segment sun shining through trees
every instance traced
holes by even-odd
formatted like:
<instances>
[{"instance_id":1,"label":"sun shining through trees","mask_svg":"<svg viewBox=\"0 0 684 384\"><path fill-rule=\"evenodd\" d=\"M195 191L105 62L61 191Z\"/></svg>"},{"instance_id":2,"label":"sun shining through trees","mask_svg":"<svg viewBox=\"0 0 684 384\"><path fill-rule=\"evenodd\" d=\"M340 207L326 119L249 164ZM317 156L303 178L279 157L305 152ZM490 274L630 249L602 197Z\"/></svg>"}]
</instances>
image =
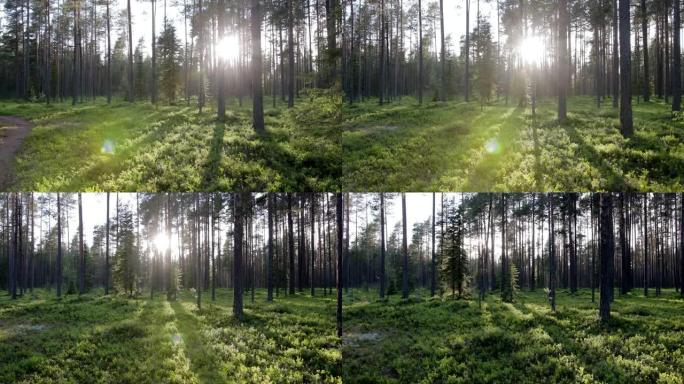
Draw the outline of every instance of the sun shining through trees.
<instances>
[{"instance_id":1,"label":"sun shining through trees","mask_svg":"<svg viewBox=\"0 0 684 384\"><path fill-rule=\"evenodd\" d=\"M538 66L543 60L546 53L545 50L545 46L543 41L540 37L535 35L525 37L517 49L519 53L526 64L532 66Z\"/></svg>"},{"instance_id":2,"label":"sun shining through trees","mask_svg":"<svg viewBox=\"0 0 684 384\"><path fill-rule=\"evenodd\" d=\"M0 193L0 250L0 286L0 383L134 382L144 384L243 383L415 383L427 377L432 381L563 383L643 383L681 383L684 378L681 335L684 306L684 214L684 195L671 193L288 193L152 193L121 195Z\"/></svg>"},{"instance_id":3,"label":"sun shining through trees","mask_svg":"<svg viewBox=\"0 0 684 384\"><path fill-rule=\"evenodd\" d=\"M171 246L171 241L167 235L162 233L160 233L154 237L154 244L156 249L161 252L166 252Z\"/></svg>"},{"instance_id":4,"label":"sun shining through trees","mask_svg":"<svg viewBox=\"0 0 684 384\"><path fill-rule=\"evenodd\" d=\"M221 39L216 45L216 53L219 58L230 64L235 63L240 56L241 49L240 40L236 34L228 34Z\"/></svg>"},{"instance_id":5,"label":"sun shining through trees","mask_svg":"<svg viewBox=\"0 0 684 384\"><path fill-rule=\"evenodd\" d=\"M0 190L151 190L160 191L237 190L339 190L339 116L342 94L337 84L347 60L341 40L344 1L247 1L73 0L67 8L58 0L38 1L4 0L0 13L0 36L16 38L0 38L0 179ZM18 134L9 129L15 124L21 125ZM286 109L298 109L301 113L285 113ZM75 126L79 129L51 129Z\"/></svg>"}]
</instances>

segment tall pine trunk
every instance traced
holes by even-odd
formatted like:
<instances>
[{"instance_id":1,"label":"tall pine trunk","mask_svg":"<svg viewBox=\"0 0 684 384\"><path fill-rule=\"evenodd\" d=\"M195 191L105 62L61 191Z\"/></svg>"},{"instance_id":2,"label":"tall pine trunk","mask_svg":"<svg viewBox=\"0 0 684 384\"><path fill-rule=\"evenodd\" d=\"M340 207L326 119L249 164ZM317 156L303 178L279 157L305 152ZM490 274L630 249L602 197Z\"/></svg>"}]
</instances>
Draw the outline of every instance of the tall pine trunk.
<instances>
[{"instance_id":1,"label":"tall pine trunk","mask_svg":"<svg viewBox=\"0 0 684 384\"><path fill-rule=\"evenodd\" d=\"M260 0L252 0L252 19L251 26L252 48L252 73L253 105L253 127L258 134L265 134L263 105L262 64L261 39L261 21L262 21Z\"/></svg>"},{"instance_id":2,"label":"tall pine trunk","mask_svg":"<svg viewBox=\"0 0 684 384\"><path fill-rule=\"evenodd\" d=\"M78 194L79 224L79 276L78 280L79 288L79 294L85 294L85 267L86 267L84 250L83 229L83 221L82 200L82 196L80 192Z\"/></svg>"},{"instance_id":3,"label":"tall pine trunk","mask_svg":"<svg viewBox=\"0 0 684 384\"><path fill-rule=\"evenodd\" d=\"M612 280L611 276L613 272L613 259L614 243L612 205L612 195L609 193L600 193L600 210L601 226L600 241L601 245L600 250L600 304L599 313L601 321L606 323L610 318L610 308L612 285L610 284Z\"/></svg>"},{"instance_id":4,"label":"tall pine trunk","mask_svg":"<svg viewBox=\"0 0 684 384\"><path fill-rule=\"evenodd\" d=\"M385 210L384 193L380 193L380 250L381 248L380 257L380 291L379 295L382 300L385 296L385 285L386 281L385 270L385 259L386 255L385 242Z\"/></svg>"},{"instance_id":5,"label":"tall pine trunk","mask_svg":"<svg viewBox=\"0 0 684 384\"><path fill-rule=\"evenodd\" d=\"M681 111L681 60L680 37L680 29L681 25L680 16L680 0L674 0L673 33L673 50L672 55L673 59L672 74L672 91L673 95L672 104L672 111Z\"/></svg>"},{"instance_id":6,"label":"tall pine trunk","mask_svg":"<svg viewBox=\"0 0 684 384\"><path fill-rule=\"evenodd\" d=\"M620 46L620 112L621 132L623 136L630 137L634 135L633 128L631 98L631 56L630 33L630 0L619 0L619 24Z\"/></svg>"},{"instance_id":7,"label":"tall pine trunk","mask_svg":"<svg viewBox=\"0 0 684 384\"><path fill-rule=\"evenodd\" d=\"M336 309L337 331L338 338L342 336L343 330L342 305L343 265L343 202L342 193L337 192L336 195L336 207L337 239L336 246L337 252L336 275L337 305Z\"/></svg>"},{"instance_id":8,"label":"tall pine trunk","mask_svg":"<svg viewBox=\"0 0 684 384\"><path fill-rule=\"evenodd\" d=\"M127 15L128 37L128 101L132 103L135 99L134 86L133 57L132 30L131 0L127 0Z\"/></svg>"},{"instance_id":9,"label":"tall pine trunk","mask_svg":"<svg viewBox=\"0 0 684 384\"><path fill-rule=\"evenodd\" d=\"M273 267L274 245L273 231L274 221L273 217L274 213L275 206L274 202L275 196L273 193L269 193L267 197L268 201L267 213L268 217L268 245L267 253L268 251L267 268L267 301L273 301ZM220 242L219 244L219 250L220 248Z\"/></svg>"},{"instance_id":10,"label":"tall pine trunk","mask_svg":"<svg viewBox=\"0 0 684 384\"><path fill-rule=\"evenodd\" d=\"M648 193L645 193L643 203L643 220L644 254L644 280L643 284L644 290L644 296L648 296L648 290L650 281L649 277L649 273L648 244Z\"/></svg>"},{"instance_id":11,"label":"tall pine trunk","mask_svg":"<svg viewBox=\"0 0 684 384\"><path fill-rule=\"evenodd\" d=\"M287 84L288 98L287 97L288 108L292 108L294 106L295 86L295 66L294 43L294 36L293 27L294 21L293 19L294 5L292 0L287 0L287 40L288 62Z\"/></svg>"},{"instance_id":12,"label":"tall pine trunk","mask_svg":"<svg viewBox=\"0 0 684 384\"><path fill-rule=\"evenodd\" d=\"M643 98L645 102L648 102L650 98L650 79L648 49L648 17L646 4L646 0L640 0L641 29L642 36L643 54L643 71L642 86Z\"/></svg>"},{"instance_id":13,"label":"tall pine trunk","mask_svg":"<svg viewBox=\"0 0 684 384\"><path fill-rule=\"evenodd\" d=\"M60 193L57 193L57 245L56 270L56 285L57 297L61 299L62 281L62 241L61 237L62 235L61 212L61 200Z\"/></svg>"},{"instance_id":14,"label":"tall pine trunk","mask_svg":"<svg viewBox=\"0 0 684 384\"><path fill-rule=\"evenodd\" d=\"M554 222L554 212L553 201L554 197L552 193L548 194L549 208L549 255L548 259L549 275L549 299L552 311L556 313L556 287L557 281L556 266Z\"/></svg>"},{"instance_id":15,"label":"tall pine trunk","mask_svg":"<svg viewBox=\"0 0 684 384\"><path fill-rule=\"evenodd\" d=\"M234 193L234 257L233 278L234 288L233 311L233 316L238 319L242 319L243 313L243 292L244 288L243 257L243 215L245 211L243 207L243 193Z\"/></svg>"},{"instance_id":16,"label":"tall pine trunk","mask_svg":"<svg viewBox=\"0 0 684 384\"><path fill-rule=\"evenodd\" d=\"M402 193L402 235L403 233L402 242L402 298L407 300L409 291L408 260L407 230L406 202L406 198L405 193Z\"/></svg>"},{"instance_id":17,"label":"tall pine trunk","mask_svg":"<svg viewBox=\"0 0 684 384\"><path fill-rule=\"evenodd\" d=\"M440 34L441 40L440 63L441 95L441 101L445 102L446 100L447 85L446 74L446 55L445 38L444 17L444 13L443 0L440 0L439 7L440 5ZM434 197L435 197L433 192L433 209L434 207ZM432 289L432 295L434 295L434 289ZM433 224L433 233L434 231L434 222ZM434 213L433 218L434 220ZM434 233L433 238L434 240ZM434 243L433 246L434 249Z\"/></svg>"},{"instance_id":18,"label":"tall pine trunk","mask_svg":"<svg viewBox=\"0 0 684 384\"><path fill-rule=\"evenodd\" d=\"M294 238L294 234L292 212L292 193L288 191L287 196L287 201L288 209L287 213L288 235L288 246L289 266L288 281L289 285L288 290L289 294L295 294L295 281L294 277L295 273L295 261Z\"/></svg>"},{"instance_id":19,"label":"tall pine trunk","mask_svg":"<svg viewBox=\"0 0 684 384\"><path fill-rule=\"evenodd\" d=\"M558 121L562 123L567 119L567 82L566 80L568 71L567 48L567 0L559 0L558 5L558 26L559 30L558 43L558 54L557 62L558 72L558 83L557 87L558 91Z\"/></svg>"}]
</instances>

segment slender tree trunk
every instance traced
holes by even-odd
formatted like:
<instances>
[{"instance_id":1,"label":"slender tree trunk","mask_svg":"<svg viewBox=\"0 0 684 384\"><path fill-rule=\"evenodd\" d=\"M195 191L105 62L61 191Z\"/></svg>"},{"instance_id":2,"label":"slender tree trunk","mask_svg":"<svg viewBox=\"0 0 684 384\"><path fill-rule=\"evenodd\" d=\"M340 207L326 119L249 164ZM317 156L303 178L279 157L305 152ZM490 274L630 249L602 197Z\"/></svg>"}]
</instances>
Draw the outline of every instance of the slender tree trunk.
<instances>
[{"instance_id":1,"label":"slender tree trunk","mask_svg":"<svg viewBox=\"0 0 684 384\"><path fill-rule=\"evenodd\" d=\"M648 45L648 17L646 4L646 0L640 0L641 27L642 33L643 57L643 66L644 70L642 82L642 86L643 98L645 102L648 102L650 97L650 81Z\"/></svg>"},{"instance_id":2,"label":"slender tree trunk","mask_svg":"<svg viewBox=\"0 0 684 384\"><path fill-rule=\"evenodd\" d=\"M423 52L423 46L422 23L422 1L418 0L418 12L419 34L418 50L419 60L419 65L418 88L418 93L419 103L422 104L423 98L423 87L424 83L423 78L424 73Z\"/></svg>"},{"instance_id":3,"label":"slender tree trunk","mask_svg":"<svg viewBox=\"0 0 684 384\"><path fill-rule=\"evenodd\" d=\"M558 70L558 121L562 123L567 119L567 82L565 81L568 71L567 50L567 0L559 0L558 7L558 22L559 26L558 49L558 58L557 62Z\"/></svg>"},{"instance_id":4,"label":"slender tree trunk","mask_svg":"<svg viewBox=\"0 0 684 384\"><path fill-rule=\"evenodd\" d=\"M407 300L409 292L408 259L407 230L406 203L406 197L405 193L402 193L402 234L403 232L402 242L402 298Z\"/></svg>"},{"instance_id":5,"label":"slender tree trunk","mask_svg":"<svg viewBox=\"0 0 684 384\"><path fill-rule=\"evenodd\" d=\"M107 43L106 41L107 49L106 57L107 61L106 73L107 79L107 103L111 105L112 95L112 84L111 61L111 28L110 5L110 0L105 0L106 12L106 25Z\"/></svg>"},{"instance_id":6,"label":"slender tree trunk","mask_svg":"<svg viewBox=\"0 0 684 384\"><path fill-rule=\"evenodd\" d=\"M465 68L464 87L465 101L468 102L469 101L470 83L470 33L469 26L470 4L470 0L466 0L465 14L466 18L465 45L464 53L465 57Z\"/></svg>"},{"instance_id":7,"label":"slender tree trunk","mask_svg":"<svg viewBox=\"0 0 684 384\"><path fill-rule=\"evenodd\" d=\"M432 251L431 258L432 256L431 281L431 296L435 296L436 290L437 267L436 258L435 245L435 241L436 203L436 195L433 191L432 202L432 247Z\"/></svg>"},{"instance_id":8,"label":"slender tree trunk","mask_svg":"<svg viewBox=\"0 0 684 384\"><path fill-rule=\"evenodd\" d=\"M680 37L681 19L680 8L680 0L674 0L673 33L673 50L672 55L673 59L672 74L672 91L673 95L672 106L673 111L681 111L681 60Z\"/></svg>"},{"instance_id":9,"label":"slender tree trunk","mask_svg":"<svg viewBox=\"0 0 684 384\"><path fill-rule=\"evenodd\" d=\"M612 89L613 97L612 104L613 108L618 108L618 95L620 86L619 82L620 74L619 64L618 43L618 0L613 0L612 5L612 17L613 21L612 30L612 66Z\"/></svg>"},{"instance_id":10,"label":"slender tree trunk","mask_svg":"<svg viewBox=\"0 0 684 384\"><path fill-rule=\"evenodd\" d=\"M577 291L577 257L575 243L575 238L576 234L574 230L572 220L576 218L576 203L575 196L572 192L568 195L569 199L570 211L568 217L569 225L568 227L570 235L569 234L570 269L569 273L570 281L570 290L574 295Z\"/></svg>"},{"instance_id":11,"label":"slender tree trunk","mask_svg":"<svg viewBox=\"0 0 684 384\"><path fill-rule=\"evenodd\" d=\"M267 301L273 301L273 260L274 250L273 227L273 218L275 207L274 201L275 197L273 193L269 193L267 197L268 199L267 216L268 214L268 244L267 275Z\"/></svg>"},{"instance_id":12,"label":"slender tree trunk","mask_svg":"<svg viewBox=\"0 0 684 384\"><path fill-rule=\"evenodd\" d=\"M245 210L243 206L244 202L243 201L244 198L243 193L237 193L233 195L235 200L234 211L234 259L233 276L234 288L233 311L233 316L238 319L242 319L243 313L243 292L244 288L243 257L243 217Z\"/></svg>"},{"instance_id":13,"label":"slender tree trunk","mask_svg":"<svg viewBox=\"0 0 684 384\"><path fill-rule=\"evenodd\" d=\"M224 121L225 119L226 100L225 96L226 86L225 82L226 62L223 54L218 54L218 66L215 71L217 86L217 117L219 121ZM224 21L225 15L225 0L219 0L218 3L219 8L217 12L218 24L218 36L219 42L224 41L225 25ZM253 24L256 18L254 14L252 17L252 22ZM252 0L257 3L258 3L258 0Z\"/></svg>"},{"instance_id":14,"label":"slender tree trunk","mask_svg":"<svg viewBox=\"0 0 684 384\"><path fill-rule=\"evenodd\" d=\"M85 267L86 269L85 260L84 248L83 235L83 224L82 201L82 196L80 192L78 194L79 220L79 277L78 281L79 285L79 294L85 294Z\"/></svg>"},{"instance_id":15,"label":"slender tree trunk","mask_svg":"<svg viewBox=\"0 0 684 384\"><path fill-rule=\"evenodd\" d=\"M380 256L380 297L382 300L385 296L385 285L386 281L385 270L385 259L386 255L385 242L385 210L384 193L380 193L380 243L381 241L380 247L381 251Z\"/></svg>"},{"instance_id":16,"label":"slender tree trunk","mask_svg":"<svg viewBox=\"0 0 684 384\"><path fill-rule=\"evenodd\" d=\"M446 55L445 36L444 17L444 13L443 0L440 0L439 7L440 5L440 30L441 42L440 61L441 97L441 101L445 102L447 97L446 94L447 90L446 67ZM433 209L434 207L434 192L433 194ZM431 293L434 297L434 288ZM433 233L434 231L434 224L433 226ZM433 218L434 220L434 213ZM434 233L433 238L434 240Z\"/></svg>"},{"instance_id":17,"label":"slender tree trunk","mask_svg":"<svg viewBox=\"0 0 684 384\"><path fill-rule=\"evenodd\" d=\"M316 224L315 215L316 196L313 192L311 195L310 220L311 224L310 231L311 241L311 245L310 274L311 272L310 281L310 292L312 297L315 296L315 231L315 222ZM326 284L324 284L324 294L326 291ZM325 264L324 266L324 275L326 275ZM325 258L325 255L322 257Z\"/></svg>"},{"instance_id":18,"label":"slender tree trunk","mask_svg":"<svg viewBox=\"0 0 684 384\"><path fill-rule=\"evenodd\" d=\"M12 235L12 247L11 252L8 245L9 257L8 263L9 281L9 289L12 301L17 298L17 273L16 269L18 250L18 237L20 236L17 216L19 212L18 191L13 194L14 198L14 214L13 221L11 225L13 230ZM9 194L8 197L8 203L6 209L7 227L9 232L10 221L9 220L9 212L10 208L9 203Z\"/></svg>"},{"instance_id":19,"label":"slender tree trunk","mask_svg":"<svg viewBox=\"0 0 684 384\"><path fill-rule=\"evenodd\" d=\"M253 127L258 134L265 134L263 105L262 72L261 32L261 22L262 20L260 0L252 0L252 21L251 25L252 49L252 67L253 111Z\"/></svg>"},{"instance_id":20,"label":"slender tree trunk","mask_svg":"<svg viewBox=\"0 0 684 384\"><path fill-rule=\"evenodd\" d=\"M684 297L684 193L680 193L680 215L679 219L680 229L679 237L680 245L680 295Z\"/></svg>"},{"instance_id":21,"label":"slender tree trunk","mask_svg":"<svg viewBox=\"0 0 684 384\"><path fill-rule=\"evenodd\" d=\"M620 58L620 112L621 132L623 136L630 137L634 135L633 128L631 98L631 56L630 33L630 0L619 0Z\"/></svg>"},{"instance_id":22,"label":"slender tree trunk","mask_svg":"<svg viewBox=\"0 0 684 384\"><path fill-rule=\"evenodd\" d=\"M56 270L56 285L57 297L61 299L62 285L62 246L61 237L62 233L61 214L61 198L60 193L57 193L57 245Z\"/></svg>"},{"instance_id":23,"label":"slender tree trunk","mask_svg":"<svg viewBox=\"0 0 684 384\"><path fill-rule=\"evenodd\" d=\"M287 26L288 30L287 32L288 68L288 101L287 99L288 108L292 108L294 106L295 86L295 67L294 44L294 36L293 27L294 21L293 19L294 5L292 0L287 0Z\"/></svg>"},{"instance_id":24,"label":"slender tree trunk","mask_svg":"<svg viewBox=\"0 0 684 384\"><path fill-rule=\"evenodd\" d=\"M548 259L549 275L549 299L552 311L556 313L556 286L557 282L556 267L555 242L554 215L553 199L554 199L553 194L548 194L549 208L549 255Z\"/></svg>"},{"instance_id":25,"label":"slender tree trunk","mask_svg":"<svg viewBox=\"0 0 684 384\"><path fill-rule=\"evenodd\" d=\"M337 192L336 195L336 206L337 238L336 246L337 250L336 277L337 301L336 315L337 325L337 333L338 337L341 337L343 333L342 300L343 270L342 268L343 264L343 203L342 193Z\"/></svg>"},{"instance_id":26,"label":"slender tree trunk","mask_svg":"<svg viewBox=\"0 0 684 384\"><path fill-rule=\"evenodd\" d=\"M289 273L289 294L295 294L295 262L294 239L294 234L292 212L292 193L288 191L287 195L287 199L288 209L287 213L288 233L288 237Z\"/></svg>"},{"instance_id":27,"label":"slender tree trunk","mask_svg":"<svg viewBox=\"0 0 684 384\"><path fill-rule=\"evenodd\" d=\"M385 5L384 0L380 0L381 7L380 10L380 42L379 65L380 70L379 87L379 104L382 105L384 104L385 89L386 87L385 82L386 76L385 53L385 36L386 32L385 27Z\"/></svg>"},{"instance_id":28,"label":"slender tree trunk","mask_svg":"<svg viewBox=\"0 0 684 384\"><path fill-rule=\"evenodd\" d=\"M644 296L648 296L648 290L650 281L649 276L648 242L648 193L644 193L643 210L643 226L644 248Z\"/></svg>"},{"instance_id":29,"label":"slender tree trunk","mask_svg":"<svg viewBox=\"0 0 684 384\"><path fill-rule=\"evenodd\" d=\"M601 260L600 277L600 304L599 313L601 321L606 323L610 318L610 307L612 286L610 285L612 271L614 244L613 235L612 196L610 193L602 193L600 194L601 240L601 247L600 256Z\"/></svg>"},{"instance_id":30,"label":"slender tree trunk","mask_svg":"<svg viewBox=\"0 0 684 384\"><path fill-rule=\"evenodd\" d=\"M625 201L625 195L622 191L619 196L620 200L619 212L620 216L619 220L620 232L621 263L622 268L621 289L621 294L625 294L629 291L628 284L628 277L627 279L629 265L627 243L627 232L625 216L626 216Z\"/></svg>"}]
</instances>

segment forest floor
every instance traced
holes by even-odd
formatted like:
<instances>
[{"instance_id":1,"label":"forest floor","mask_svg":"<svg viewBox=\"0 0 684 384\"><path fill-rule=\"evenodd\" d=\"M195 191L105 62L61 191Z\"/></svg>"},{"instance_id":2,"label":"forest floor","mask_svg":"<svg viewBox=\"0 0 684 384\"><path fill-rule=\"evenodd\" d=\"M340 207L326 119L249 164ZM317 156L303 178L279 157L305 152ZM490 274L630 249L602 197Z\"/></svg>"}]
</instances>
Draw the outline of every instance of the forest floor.
<instances>
[{"instance_id":1,"label":"forest floor","mask_svg":"<svg viewBox=\"0 0 684 384\"><path fill-rule=\"evenodd\" d=\"M425 291L416 291L407 302L394 295L384 302L377 299L377 293L355 290L354 301L345 306L345 335L343 341L343 376L346 383L542 383L664 383L679 384L684 381L684 300L672 290L664 290L662 296L644 298L639 289L623 297L616 289L609 323L602 325L598 319L598 290L595 303L591 303L591 290L582 290L574 296L563 290L557 293L557 313L552 313L544 290L520 293L514 303L503 303L497 294L488 295L479 308L477 300L428 299Z\"/></svg>"},{"instance_id":2,"label":"forest floor","mask_svg":"<svg viewBox=\"0 0 684 384\"><path fill-rule=\"evenodd\" d=\"M305 295L281 296L271 303L265 302L265 290L257 290L254 304L245 294L245 318L241 323L232 318L232 290L218 289L215 303L211 301L209 291L203 295L203 309L197 311L193 292L185 291L174 301L167 301L163 293L154 298L129 299L113 295L104 298L101 291L82 296L68 295L58 301L53 292L37 289L33 298L26 295L13 303L6 294L0 295L0 382L7 383L211 383L271 382L280 383L340 383L341 352L335 329L335 302L333 296L310 298Z\"/></svg>"},{"instance_id":3,"label":"forest floor","mask_svg":"<svg viewBox=\"0 0 684 384\"><path fill-rule=\"evenodd\" d=\"M613 109L608 99L599 110L591 97L572 97L568 105L568 121L561 125L556 120L556 101L550 99L539 102L536 117L532 117L530 109L498 101L482 106L477 102L427 102L419 106L414 98L407 97L380 107L374 99L343 108L343 184L346 190L381 191L421 191L444 190L473 191L509 191L551 190L555 191L648 190L668 191L684 189L684 119L681 114L673 118L668 104L660 101L633 103L635 136L629 140L619 134L618 109Z\"/></svg>"},{"instance_id":4,"label":"forest floor","mask_svg":"<svg viewBox=\"0 0 684 384\"><path fill-rule=\"evenodd\" d=\"M335 190L339 184L340 166L339 95L331 91L312 91L312 95L304 95L290 111L281 103L274 108L266 102L265 117L267 136L258 136L251 127L251 102L243 99L243 107L231 99L225 122L219 122L211 108L198 115L195 105L153 106L148 102L128 103L121 101L108 105L100 99L72 107L70 103L58 103L47 105L40 103L0 102L0 115L28 119L34 126L14 159L13 170L16 176L9 190L59 191L66 190L180 191L233 190L242 185L251 190Z\"/></svg>"}]
</instances>

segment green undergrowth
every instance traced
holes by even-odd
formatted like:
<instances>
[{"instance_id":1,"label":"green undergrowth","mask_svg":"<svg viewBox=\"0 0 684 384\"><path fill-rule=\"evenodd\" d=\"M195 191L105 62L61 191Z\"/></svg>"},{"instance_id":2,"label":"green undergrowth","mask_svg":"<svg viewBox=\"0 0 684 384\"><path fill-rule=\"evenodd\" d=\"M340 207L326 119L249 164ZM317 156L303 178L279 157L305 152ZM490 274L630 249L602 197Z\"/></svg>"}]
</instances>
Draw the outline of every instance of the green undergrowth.
<instances>
[{"instance_id":1,"label":"green undergrowth","mask_svg":"<svg viewBox=\"0 0 684 384\"><path fill-rule=\"evenodd\" d=\"M28 295L12 302L6 295L0 296L0 382L35 383L246 383L340 383L341 352L339 340L335 331L335 306L333 296L312 298L305 295L279 296L271 303L265 302L265 291L257 290L253 304L249 294L245 294L245 317L241 322L232 318L232 290L218 289L215 301L211 301L209 292L204 292L202 309L198 311L194 294L188 291L180 292L177 300L169 301L160 293L153 299L130 299L114 295L107 297L98 292L79 297L71 295L59 300L50 292L39 290L33 298Z\"/></svg>"},{"instance_id":2,"label":"green undergrowth","mask_svg":"<svg viewBox=\"0 0 684 384\"><path fill-rule=\"evenodd\" d=\"M23 297L16 302L9 301L5 295L0 300L0 383L100 383L105 382L128 383L197 383L181 350L173 344L170 336L174 332L173 314L167 304L161 301L149 301L91 295L66 297L60 300L54 298L54 293L39 291L36 298Z\"/></svg>"},{"instance_id":3,"label":"green undergrowth","mask_svg":"<svg viewBox=\"0 0 684 384\"><path fill-rule=\"evenodd\" d=\"M199 115L194 105L152 105L147 102L128 103L121 101L108 105L101 99L72 107L69 103L48 104L0 102L0 114L19 116L29 119L34 125L31 134L24 142L14 164L15 182L10 189L25 190L50 190L189 191L234 190L242 187L253 190L338 190L340 171L340 136L339 129L341 97L337 91L313 90L303 94L292 110L281 104L274 107L267 103L265 113L267 135L261 137L252 130L250 100L243 100L243 107L231 100L225 121L219 123L211 107Z\"/></svg>"},{"instance_id":4,"label":"green undergrowth","mask_svg":"<svg viewBox=\"0 0 684 384\"><path fill-rule=\"evenodd\" d=\"M668 104L658 101L646 103L633 101L635 137L626 140L619 133L618 111L606 103L599 109L590 97L572 97L569 102L568 120L563 125L556 122L556 100L545 100L539 103L536 116L532 117L530 109L498 101L482 106L478 102L465 103L461 101L417 103L413 98L408 97L379 107L376 100L370 100L343 108L343 185L350 190L393 190L526 191L535 190L576 191L619 190L681 190L684 180L684 119L678 115L673 117Z\"/></svg>"},{"instance_id":5,"label":"green undergrowth","mask_svg":"<svg viewBox=\"0 0 684 384\"><path fill-rule=\"evenodd\" d=\"M515 303L503 303L497 294L488 295L480 308L476 300L429 299L425 296L414 295L406 302L395 296L385 301L378 301L377 296L356 291L354 300L347 296L345 319L346 334L343 340L343 374L347 383L663 383L681 383L684 379L684 320L684 301L674 291L664 291L663 296L645 298L635 292L625 296L616 295L610 323L601 324L598 319L598 301L592 304L590 291L584 290L575 295L562 291L557 296L557 313L551 313L544 291L538 291L519 294Z\"/></svg>"}]
</instances>

